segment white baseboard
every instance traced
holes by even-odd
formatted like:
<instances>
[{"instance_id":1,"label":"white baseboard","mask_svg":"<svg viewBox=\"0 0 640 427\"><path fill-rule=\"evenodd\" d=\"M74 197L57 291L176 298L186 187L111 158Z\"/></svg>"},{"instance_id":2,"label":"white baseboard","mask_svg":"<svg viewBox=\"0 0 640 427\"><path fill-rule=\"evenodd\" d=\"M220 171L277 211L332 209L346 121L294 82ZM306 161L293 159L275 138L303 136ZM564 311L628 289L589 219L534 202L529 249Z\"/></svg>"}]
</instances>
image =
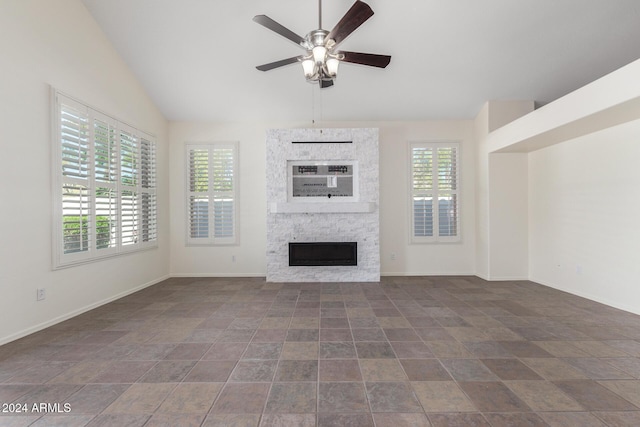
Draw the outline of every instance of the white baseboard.
<instances>
[{"instance_id":1,"label":"white baseboard","mask_svg":"<svg viewBox=\"0 0 640 427\"><path fill-rule=\"evenodd\" d=\"M426 277L437 276L476 276L476 274L472 272L431 272L427 273L423 272L381 272L381 277L397 276L400 277L411 277L422 276Z\"/></svg>"},{"instance_id":2,"label":"white baseboard","mask_svg":"<svg viewBox=\"0 0 640 427\"><path fill-rule=\"evenodd\" d=\"M490 279L487 275L476 273L474 273L474 275L486 281L490 281Z\"/></svg>"},{"instance_id":3,"label":"white baseboard","mask_svg":"<svg viewBox=\"0 0 640 427\"><path fill-rule=\"evenodd\" d=\"M511 276L513 277L507 276L503 276L505 277L491 277L484 280L491 281L524 281L531 280L527 277L517 276Z\"/></svg>"},{"instance_id":4,"label":"white baseboard","mask_svg":"<svg viewBox=\"0 0 640 427\"><path fill-rule=\"evenodd\" d=\"M266 277L264 273L221 273L217 272L215 273L171 273L169 277L174 277L181 278L185 277L204 278L237 278L248 277L252 278L259 277Z\"/></svg>"},{"instance_id":5,"label":"white baseboard","mask_svg":"<svg viewBox=\"0 0 640 427\"><path fill-rule=\"evenodd\" d=\"M167 275L138 286L105 299L88 305L34 326L28 328L8 336L0 338L0 346L7 343L11 342L44 329L62 322L91 310L121 298L139 291L169 278L169 276Z\"/></svg>"}]
</instances>

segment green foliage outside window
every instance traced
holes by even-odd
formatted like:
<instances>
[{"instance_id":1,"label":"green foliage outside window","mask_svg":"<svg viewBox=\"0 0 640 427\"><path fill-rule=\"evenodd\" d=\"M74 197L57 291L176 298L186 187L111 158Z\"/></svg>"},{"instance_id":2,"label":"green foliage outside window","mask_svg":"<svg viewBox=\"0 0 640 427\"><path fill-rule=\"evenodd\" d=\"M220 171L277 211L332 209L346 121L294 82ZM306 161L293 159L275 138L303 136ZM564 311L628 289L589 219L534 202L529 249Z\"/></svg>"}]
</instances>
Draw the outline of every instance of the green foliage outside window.
<instances>
[{"instance_id":1,"label":"green foliage outside window","mask_svg":"<svg viewBox=\"0 0 640 427\"><path fill-rule=\"evenodd\" d=\"M81 216L77 215L65 215L63 218L63 228L64 250L65 253L84 251L87 250L89 232L88 215ZM112 225L108 216L96 216L96 248L100 249L111 247L111 234Z\"/></svg>"}]
</instances>

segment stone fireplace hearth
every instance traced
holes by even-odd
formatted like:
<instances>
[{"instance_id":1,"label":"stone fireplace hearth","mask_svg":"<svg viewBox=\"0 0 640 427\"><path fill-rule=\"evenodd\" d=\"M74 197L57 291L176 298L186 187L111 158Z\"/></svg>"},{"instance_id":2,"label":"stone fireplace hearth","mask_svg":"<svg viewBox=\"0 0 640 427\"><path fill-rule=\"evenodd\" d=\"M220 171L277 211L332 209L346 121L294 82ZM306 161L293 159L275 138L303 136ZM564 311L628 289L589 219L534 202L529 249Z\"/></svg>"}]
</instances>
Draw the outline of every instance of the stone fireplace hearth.
<instances>
[{"instance_id":1,"label":"stone fireplace hearth","mask_svg":"<svg viewBox=\"0 0 640 427\"><path fill-rule=\"evenodd\" d=\"M378 129L278 129L267 131L267 165L266 169L267 201L267 282L345 282L376 281L380 279L378 184L379 170ZM291 198L290 164L303 161L356 164L357 175L354 179L354 197L325 197ZM357 265L289 266L289 243L357 242Z\"/></svg>"}]
</instances>

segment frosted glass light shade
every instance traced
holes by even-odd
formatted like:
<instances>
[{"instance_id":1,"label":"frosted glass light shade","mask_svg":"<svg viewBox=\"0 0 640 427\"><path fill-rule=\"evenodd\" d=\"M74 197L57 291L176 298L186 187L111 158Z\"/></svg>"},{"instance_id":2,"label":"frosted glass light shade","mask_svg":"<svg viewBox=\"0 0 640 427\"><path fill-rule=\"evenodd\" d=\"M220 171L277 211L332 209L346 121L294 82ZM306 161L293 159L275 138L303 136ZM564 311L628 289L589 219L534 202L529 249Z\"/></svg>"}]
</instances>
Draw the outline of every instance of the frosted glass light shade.
<instances>
[{"instance_id":1,"label":"frosted glass light shade","mask_svg":"<svg viewBox=\"0 0 640 427\"><path fill-rule=\"evenodd\" d=\"M320 65L324 63L326 58L327 50L324 46L315 46L312 50L313 58L316 64Z\"/></svg>"},{"instance_id":2,"label":"frosted glass light shade","mask_svg":"<svg viewBox=\"0 0 640 427\"><path fill-rule=\"evenodd\" d=\"M304 73L306 78L311 78L315 73L316 68L315 67L315 62L311 59L306 59L302 61L302 65Z\"/></svg>"},{"instance_id":3,"label":"frosted glass light shade","mask_svg":"<svg viewBox=\"0 0 640 427\"><path fill-rule=\"evenodd\" d=\"M331 77L336 77L338 70L339 63L340 61L338 59L334 58L328 58L326 62L326 66L328 75Z\"/></svg>"}]
</instances>

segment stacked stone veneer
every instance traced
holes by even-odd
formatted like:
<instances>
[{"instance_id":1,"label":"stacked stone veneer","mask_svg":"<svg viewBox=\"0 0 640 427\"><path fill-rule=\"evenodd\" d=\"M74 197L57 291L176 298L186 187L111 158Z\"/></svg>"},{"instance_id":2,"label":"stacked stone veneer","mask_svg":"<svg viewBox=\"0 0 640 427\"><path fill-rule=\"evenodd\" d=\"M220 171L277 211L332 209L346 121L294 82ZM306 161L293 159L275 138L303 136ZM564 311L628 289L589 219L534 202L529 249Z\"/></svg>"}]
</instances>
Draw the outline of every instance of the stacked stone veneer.
<instances>
[{"instance_id":1,"label":"stacked stone veneer","mask_svg":"<svg viewBox=\"0 0 640 427\"><path fill-rule=\"evenodd\" d=\"M267 131L266 149L267 217L267 282L341 282L378 281L380 277L378 184L379 172L378 129L281 129ZM316 211L346 203L334 199L321 202L310 203L309 211L302 213L283 213L269 207L275 204L287 204L288 162L295 160L321 161L352 160L358 161L359 187L359 201L370 203L374 207L367 212L351 213L321 213ZM321 266L289 267L288 262L288 242L321 242L325 241L347 242L355 240L358 244L358 266ZM322 141L327 143L293 143L292 141ZM352 141L352 143L331 143L331 141Z\"/></svg>"}]
</instances>

